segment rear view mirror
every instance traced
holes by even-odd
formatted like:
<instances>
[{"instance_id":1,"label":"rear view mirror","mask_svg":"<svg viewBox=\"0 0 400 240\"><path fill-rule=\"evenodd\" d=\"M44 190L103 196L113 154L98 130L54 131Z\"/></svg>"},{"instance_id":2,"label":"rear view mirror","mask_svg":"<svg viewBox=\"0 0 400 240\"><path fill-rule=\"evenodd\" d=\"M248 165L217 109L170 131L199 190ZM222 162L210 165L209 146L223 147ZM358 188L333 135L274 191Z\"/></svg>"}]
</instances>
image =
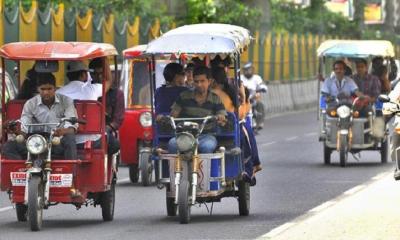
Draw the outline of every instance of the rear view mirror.
<instances>
[{"instance_id":1,"label":"rear view mirror","mask_svg":"<svg viewBox=\"0 0 400 240\"><path fill-rule=\"evenodd\" d=\"M390 99L388 95L382 94L378 96L378 99L382 102L390 102Z\"/></svg>"},{"instance_id":2,"label":"rear view mirror","mask_svg":"<svg viewBox=\"0 0 400 240\"><path fill-rule=\"evenodd\" d=\"M59 68L59 66L58 61L48 60L38 60L40 61L36 61L35 66L35 71L38 72L45 73L49 73L58 72Z\"/></svg>"}]
</instances>

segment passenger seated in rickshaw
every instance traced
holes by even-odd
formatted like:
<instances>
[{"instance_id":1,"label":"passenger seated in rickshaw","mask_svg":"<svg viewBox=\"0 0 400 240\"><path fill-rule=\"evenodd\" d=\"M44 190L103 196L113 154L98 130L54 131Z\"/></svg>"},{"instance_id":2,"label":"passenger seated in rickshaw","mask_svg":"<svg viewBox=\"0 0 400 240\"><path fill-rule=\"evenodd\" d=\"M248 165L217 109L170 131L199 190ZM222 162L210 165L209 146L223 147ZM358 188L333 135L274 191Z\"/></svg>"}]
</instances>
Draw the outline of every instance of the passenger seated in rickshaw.
<instances>
[{"instance_id":1,"label":"passenger seated in rickshaw","mask_svg":"<svg viewBox=\"0 0 400 240\"><path fill-rule=\"evenodd\" d=\"M342 102L350 105L352 104L351 97L353 96L362 97L363 95L359 90L354 80L347 76L345 76L345 66L346 66L345 62L341 60L334 61L333 68L334 74L326 79L325 80L321 88L321 93L325 98L328 104L328 108L335 108L337 104L335 100L338 99Z\"/></svg>"},{"instance_id":2,"label":"passenger seated in rickshaw","mask_svg":"<svg viewBox=\"0 0 400 240\"><path fill-rule=\"evenodd\" d=\"M26 140L27 131L29 130L23 124L42 123L50 123L59 122L63 118L69 118L73 117L77 118L77 113L73 103L73 100L66 96L56 93L56 84L55 77L50 73L37 73L37 83L39 95L37 95L30 99L24 105L21 117L22 124L21 129L8 129L7 131L11 133L24 135ZM64 127L56 130L55 136L62 136L60 145L54 145L52 148L53 154L58 156L63 155L65 159L77 159L77 149L75 139L75 133L77 129L77 125L72 125L68 122L65 122ZM3 156L10 159L19 159L26 160L27 154L27 149L24 142L18 142L15 140L10 140L5 143L2 149Z\"/></svg>"},{"instance_id":3,"label":"passenger seated in rickshaw","mask_svg":"<svg viewBox=\"0 0 400 240\"><path fill-rule=\"evenodd\" d=\"M124 94L117 86L113 86L115 81L110 75L109 77L113 79L106 93L106 128L108 147L108 154L114 154L118 152L120 148L120 143L117 137L117 132L122 124L125 114L125 109ZM101 84L103 79L104 79L103 75L104 73L103 62L101 58L96 58L89 63L89 67L93 83L97 83ZM101 97L97 100L101 101Z\"/></svg>"},{"instance_id":4,"label":"passenger seated in rickshaw","mask_svg":"<svg viewBox=\"0 0 400 240\"><path fill-rule=\"evenodd\" d=\"M356 109L360 112L360 116L366 117L368 114L368 112L372 110L371 106L374 104L378 97L381 92L381 83L379 79L375 76L371 74L368 74L367 61L364 59L360 59L356 61L356 74L353 75L353 78L359 89L363 94L365 99L356 103Z\"/></svg>"},{"instance_id":5,"label":"passenger seated in rickshaw","mask_svg":"<svg viewBox=\"0 0 400 240\"><path fill-rule=\"evenodd\" d=\"M252 178L254 174L262 169L261 164L259 158L257 145L256 141L251 124L247 124L246 117L252 107L249 101L249 91L247 88L247 98L243 100L242 104L238 105L237 101L237 97L238 93L235 89L228 84L228 79L224 68L218 67L214 67L212 70L212 75L214 82L212 85L212 91L217 94L220 98L227 112L231 112L234 113L236 107L239 107L239 118L241 122L240 126L241 134L241 142L244 149L246 159L249 164L246 164L246 172L248 177Z\"/></svg>"},{"instance_id":6,"label":"passenger seated in rickshaw","mask_svg":"<svg viewBox=\"0 0 400 240\"><path fill-rule=\"evenodd\" d=\"M182 65L175 63L168 63L164 69L163 73L166 83L160 87L156 89L155 94L155 110L156 114L165 113L170 113L172 105L178 97L182 92L188 89L185 85L185 74Z\"/></svg>"},{"instance_id":7,"label":"passenger seated in rickshaw","mask_svg":"<svg viewBox=\"0 0 400 240\"><path fill-rule=\"evenodd\" d=\"M194 85L194 89L183 91L179 96L171 108L171 115L172 117L196 118L210 116L217 116L217 122L222 125L224 125L226 121L226 112L220 98L214 93L210 91L211 81L212 83L210 68L203 66L198 66L193 70ZM199 145L198 149L199 153L210 153L214 152L217 146L217 138L209 132L207 127L199 138ZM176 138L171 138L168 144L168 151L171 153L177 153Z\"/></svg>"},{"instance_id":8,"label":"passenger seated in rickshaw","mask_svg":"<svg viewBox=\"0 0 400 240\"><path fill-rule=\"evenodd\" d=\"M29 69L26 73L26 74L25 78L23 82L16 98L18 99L25 100L31 99L33 97L38 93L37 90L37 73L35 69L36 64L34 64L31 69ZM19 81L19 79L15 80L18 81Z\"/></svg>"},{"instance_id":9,"label":"passenger seated in rickshaw","mask_svg":"<svg viewBox=\"0 0 400 240\"><path fill-rule=\"evenodd\" d=\"M387 66L384 65L384 61L383 57L376 57L372 59L372 69L371 74L377 76L381 83L381 93L386 94L387 94L391 91L391 87L389 77L388 70Z\"/></svg>"},{"instance_id":10,"label":"passenger seated in rickshaw","mask_svg":"<svg viewBox=\"0 0 400 240\"><path fill-rule=\"evenodd\" d=\"M66 85L57 90L57 93L62 94L71 98L74 100L98 100L98 98L102 96L102 84L96 83L92 83L92 78L89 79L88 68L83 62L79 61L70 61L67 66L67 76L70 82ZM76 140L79 149L83 149L86 142L93 142L93 148L99 148L101 143L101 134L76 134ZM110 86L110 81L108 77L105 85L106 92Z\"/></svg>"}]
</instances>

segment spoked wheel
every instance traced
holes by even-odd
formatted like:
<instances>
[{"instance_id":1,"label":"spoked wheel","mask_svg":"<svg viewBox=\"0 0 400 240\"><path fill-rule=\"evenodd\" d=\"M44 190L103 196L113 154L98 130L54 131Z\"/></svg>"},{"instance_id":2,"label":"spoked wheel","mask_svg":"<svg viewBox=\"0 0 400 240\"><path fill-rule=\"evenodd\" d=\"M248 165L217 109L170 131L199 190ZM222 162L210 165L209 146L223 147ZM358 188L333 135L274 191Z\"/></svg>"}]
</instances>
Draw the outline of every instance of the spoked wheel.
<instances>
[{"instance_id":1,"label":"spoked wheel","mask_svg":"<svg viewBox=\"0 0 400 240\"><path fill-rule=\"evenodd\" d=\"M181 179L180 186L179 185L178 205L180 222L181 224L185 224L189 223L190 219L191 211L191 205L189 197L190 193L190 184L188 180L186 179Z\"/></svg>"},{"instance_id":2,"label":"spoked wheel","mask_svg":"<svg viewBox=\"0 0 400 240\"><path fill-rule=\"evenodd\" d=\"M103 193L102 192L101 200L102 216L104 221L112 221L114 217L115 199L115 181L112 181L110 190Z\"/></svg>"},{"instance_id":3,"label":"spoked wheel","mask_svg":"<svg viewBox=\"0 0 400 240\"><path fill-rule=\"evenodd\" d=\"M137 183L139 178L139 172L138 165L136 164L133 164L129 165L129 177L131 182L133 183Z\"/></svg>"},{"instance_id":4,"label":"spoked wheel","mask_svg":"<svg viewBox=\"0 0 400 240\"><path fill-rule=\"evenodd\" d=\"M153 165L152 162L151 157L151 153L149 152L142 152L140 155L139 159L140 163L140 169L142 184L143 186L147 186L151 184L152 180Z\"/></svg>"},{"instance_id":5,"label":"spoked wheel","mask_svg":"<svg viewBox=\"0 0 400 240\"><path fill-rule=\"evenodd\" d=\"M171 186L167 185L166 190L166 204L167 212L167 216L176 216L177 214L177 206L174 201L174 198L170 197L168 197L168 192L170 191L170 187Z\"/></svg>"},{"instance_id":6,"label":"spoked wheel","mask_svg":"<svg viewBox=\"0 0 400 240\"><path fill-rule=\"evenodd\" d=\"M389 139L387 136L386 138L382 140L381 145L380 153L381 155L381 163L386 163L388 162L389 154L390 156L389 152L390 146Z\"/></svg>"},{"instance_id":7,"label":"spoked wheel","mask_svg":"<svg viewBox=\"0 0 400 240\"><path fill-rule=\"evenodd\" d=\"M32 176L28 184L28 211L29 221L30 227L32 231L38 231L41 229L42 225L43 214L44 188L42 182L42 180L40 176Z\"/></svg>"},{"instance_id":8,"label":"spoked wheel","mask_svg":"<svg viewBox=\"0 0 400 240\"><path fill-rule=\"evenodd\" d=\"M17 220L20 222L26 222L28 217L28 206L24 204L18 203L15 205L17 217Z\"/></svg>"},{"instance_id":9,"label":"spoked wheel","mask_svg":"<svg viewBox=\"0 0 400 240\"><path fill-rule=\"evenodd\" d=\"M340 165L341 167L345 167L347 163L348 151L348 144L347 135L340 135L340 144L339 148L340 160Z\"/></svg>"},{"instance_id":10,"label":"spoked wheel","mask_svg":"<svg viewBox=\"0 0 400 240\"><path fill-rule=\"evenodd\" d=\"M238 195L239 215L242 216L247 216L249 215L250 205L250 184L242 180L240 180L238 186Z\"/></svg>"},{"instance_id":11,"label":"spoked wheel","mask_svg":"<svg viewBox=\"0 0 400 240\"><path fill-rule=\"evenodd\" d=\"M331 162L331 155L332 151L329 147L328 148L324 142L323 150L324 160L324 164L329 165Z\"/></svg>"}]
</instances>

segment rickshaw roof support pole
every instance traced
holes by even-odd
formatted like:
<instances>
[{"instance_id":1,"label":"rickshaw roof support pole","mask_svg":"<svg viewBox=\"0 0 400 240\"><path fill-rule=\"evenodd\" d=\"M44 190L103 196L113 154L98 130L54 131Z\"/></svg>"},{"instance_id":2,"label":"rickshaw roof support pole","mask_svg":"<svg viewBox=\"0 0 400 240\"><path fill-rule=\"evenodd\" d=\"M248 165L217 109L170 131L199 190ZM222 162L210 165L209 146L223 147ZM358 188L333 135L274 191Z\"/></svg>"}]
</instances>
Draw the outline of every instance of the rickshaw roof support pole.
<instances>
[{"instance_id":1,"label":"rickshaw roof support pole","mask_svg":"<svg viewBox=\"0 0 400 240\"><path fill-rule=\"evenodd\" d=\"M235 86L238 91L241 85L240 68L240 54L235 54L234 59L234 70L235 74L234 79L234 84ZM239 120L239 108L238 110L239 104L239 96L240 95L236 94L236 102L238 103L235 109L235 113L237 120L238 122ZM235 139L241 139L240 132L239 128L237 128L236 132L237 138ZM239 141L235 143L237 147L240 143L240 140L237 140ZM244 101L245 101L245 99L241 99Z\"/></svg>"},{"instance_id":2,"label":"rickshaw roof support pole","mask_svg":"<svg viewBox=\"0 0 400 240\"><path fill-rule=\"evenodd\" d=\"M151 56L151 60L149 63L149 67L151 76L150 83L150 93L151 105L152 123L153 127L155 123L155 118L154 113L155 115L154 108L154 103L153 94L155 91L155 83L156 79L155 66L156 62L155 61L155 56L153 55Z\"/></svg>"},{"instance_id":3,"label":"rickshaw roof support pole","mask_svg":"<svg viewBox=\"0 0 400 240\"><path fill-rule=\"evenodd\" d=\"M320 57L319 60L318 70L317 83L317 103L318 101L317 108L317 120L319 120L320 116L320 96L321 98L320 89L320 81L319 76L323 76L322 70L324 63L325 62L323 57Z\"/></svg>"},{"instance_id":4,"label":"rickshaw roof support pole","mask_svg":"<svg viewBox=\"0 0 400 240\"><path fill-rule=\"evenodd\" d=\"M5 110L6 112L5 105L5 74L6 76L5 69L5 59L3 58L1 58L1 63L2 73L1 71L2 77L2 100L1 98L2 109L1 114L3 122L5 118ZM2 134L2 138L1 141L4 142L4 139L6 134ZM2 127L1 125L0 127Z\"/></svg>"},{"instance_id":5,"label":"rickshaw roof support pole","mask_svg":"<svg viewBox=\"0 0 400 240\"><path fill-rule=\"evenodd\" d=\"M103 119L101 119L102 123L102 128L101 141L102 149L105 149L106 153L107 153L108 148L104 146L108 146L106 144L105 133L106 129L104 115L105 117L106 103L106 91L105 93L106 85L105 79L107 81L111 81L111 79L107 79L109 76L106 68L110 66L108 64L106 67L106 58L108 57L102 57L103 74L104 78L102 80L102 96L101 100L102 106L102 113L101 115Z\"/></svg>"}]
</instances>

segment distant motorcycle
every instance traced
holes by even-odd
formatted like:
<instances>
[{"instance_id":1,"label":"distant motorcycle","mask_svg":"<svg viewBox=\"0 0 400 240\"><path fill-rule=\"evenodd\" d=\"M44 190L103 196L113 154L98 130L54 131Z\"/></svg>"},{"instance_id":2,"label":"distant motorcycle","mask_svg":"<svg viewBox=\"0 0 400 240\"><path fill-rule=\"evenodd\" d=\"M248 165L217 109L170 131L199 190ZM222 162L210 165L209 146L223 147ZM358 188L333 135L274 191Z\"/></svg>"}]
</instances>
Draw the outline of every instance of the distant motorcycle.
<instances>
[{"instance_id":1,"label":"distant motorcycle","mask_svg":"<svg viewBox=\"0 0 400 240\"><path fill-rule=\"evenodd\" d=\"M263 128L264 121L265 115L265 107L261 99L261 93L267 93L268 87L264 84L262 84L258 86L255 92L251 93L249 99L252 106L252 110L251 115L252 113L252 127L255 133L259 132L257 131Z\"/></svg>"}]
</instances>

